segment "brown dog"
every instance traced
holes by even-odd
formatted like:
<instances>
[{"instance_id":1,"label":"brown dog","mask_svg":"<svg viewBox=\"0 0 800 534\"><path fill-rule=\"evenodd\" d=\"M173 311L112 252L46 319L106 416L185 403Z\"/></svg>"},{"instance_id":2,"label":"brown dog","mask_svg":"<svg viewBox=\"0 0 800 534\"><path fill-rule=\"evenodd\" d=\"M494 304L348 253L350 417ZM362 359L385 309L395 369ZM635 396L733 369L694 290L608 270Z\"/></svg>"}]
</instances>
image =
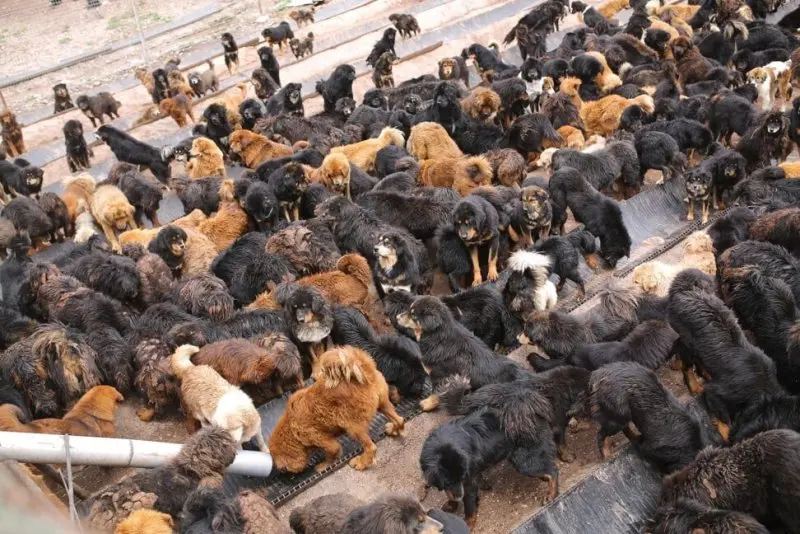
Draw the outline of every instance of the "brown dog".
<instances>
[{"instance_id":1,"label":"brown dog","mask_svg":"<svg viewBox=\"0 0 800 534\"><path fill-rule=\"evenodd\" d=\"M88 391L80 398L72 409L61 419L52 418L35 420L27 424L20 423L19 417L23 414L16 405L8 404L0 405L0 430L18 432L54 434L67 434L77 436L114 437L116 433L114 419L118 406L125 398L116 389L110 386L95 386Z\"/></svg>"},{"instance_id":2,"label":"brown dog","mask_svg":"<svg viewBox=\"0 0 800 534\"><path fill-rule=\"evenodd\" d=\"M289 399L287 407L270 437L269 450L278 469L297 473L306 469L310 454L317 447L325 452L325 460L314 468L320 472L337 460L341 453L341 445L336 438L344 432L362 445L364 453L348 462L354 469L363 470L374 464L377 448L369 434L369 425L378 410L391 420L385 427L386 434L392 436L400 435L404 428L404 419L398 415L390 401L386 381L377 369L373 359L365 351L349 346L330 350L320 356L314 373L315 383L294 393Z\"/></svg>"},{"instance_id":3,"label":"brown dog","mask_svg":"<svg viewBox=\"0 0 800 534\"><path fill-rule=\"evenodd\" d=\"M135 511L124 520L117 525L114 534L173 534L174 530L174 522L171 515L150 509L140 509Z\"/></svg>"},{"instance_id":4,"label":"brown dog","mask_svg":"<svg viewBox=\"0 0 800 534\"><path fill-rule=\"evenodd\" d=\"M146 67L140 66L135 69L134 72L135 78L140 81L140 82L150 95L155 91L155 83L154 78L151 72Z\"/></svg>"},{"instance_id":5,"label":"brown dog","mask_svg":"<svg viewBox=\"0 0 800 534\"><path fill-rule=\"evenodd\" d=\"M91 213L103 230L106 238L115 252L121 252L121 246L117 238L116 232L122 232L129 228L138 229L134 218L135 208L131 205L122 191L114 185L100 185L95 191L91 200Z\"/></svg>"},{"instance_id":6,"label":"brown dog","mask_svg":"<svg viewBox=\"0 0 800 534\"><path fill-rule=\"evenodd\" d=\"M332 192L345 196L352 201L350 188L351 172L350 164L346 157L342 154L330 154L325 157L321 166L317 169L307 168L310 183L319 183L323 185Z\"/></svg>"},{"instance_id":7,"label":"brown dog","mask_svg":"<svg viewBox=\"0 0 800 534\"><path fill-rule=\"evenodd\" d=\"M168 72L168 81L170 90L173 96L180 94L190 99L198 97L195 92L184 75L180 70L175 69Z\"/></svg>"},{"instance_id":8,"label":"brown dog","mask_svg":"<svg viewBox=\"0 0 800 534\"><path fill-rule=\"evenodd\" d=\"M196 229L210 239L214 244L218 252L222 252L232 244L236 240L247 232L248 224L248 216L238 202L232 201L221 201L217 212L212 216L202 221L198 224ZM223 182L234 182L231 180L226 180Z\"/></svg>"},{"instance_id":9,"label":"brown dog","mask_svg":"<svg viewBox=\"0 0 800 534\"><path fill-rule=\"evenodd\" d=\"M315 21L315 11L313 7L309 9L302 9L294 10L290 11L289 16L291 18L295 21L298 27L302 27L309 24L313 24Z\"/></svg>"},{"instance_id":10,"label":"brown dog","mask_svg":"<svg viewBox=\"0 0 800 534\"><path fill-rule=\"evenodd\" d=\"M409 154L418 160L425 160L455 158L459 158L464 155L455 142L440 124L433 122L423 122L414 126L411 130L408 141L408 147Z\"/></svg>"},{"instance_id":11,"label":"brown dog","mask_svg":"<svg viewBox=\"0 0 800 534\"><path fill-rule=\"evenodd\" d=\"M350 163L356 165L366 172L370 172L374 170L374 164L378 151L388 146L395 145L401 147L405 145L405 140L402 132L394 128L386 127L381 132L378 137L369 139L352 144L332 148L330 153L340 153L345 155Z\"/></svg>"},{"instance_id":12,"label":"brown dog","mask_svg":"<svg viewBox=\"0 0 800 534\"><path fill-rule=\"evenodd\" d=\"M71 220L74 224L78 215L91 210L91 201L95 188L95 180L89 173L81 173L66 180L62 198L67 207L67 210Z\"/></svg>"},{"instance_id":13,"label":"brown dog","mask_svg":"<svg viewBox=\"0 0 800 534\"><path fill-rule=\"evenodd\" d=\"M0 125L2 128L2 141L6 148L7 155L12 158L22 155L25 151L25 146L23 138L22 130L18 123L14 114L9 109L0 110Z\"/></svg>"},{"instance_id":14,"label":"brown dog","mask_svg":"<svg viewBox=\"0 0 800 534\"><path fill-rule=\"evenodd\" d=\"M468 96L461 101L462 108L467 114L473 118L490 124L501 107L501 98L496 92L489 88L480 86L473 89Z\"/></svg>"},{"instance_id":15,"label":"brown dog","mask_svg":"<svg viewBox=\"0 0 800 534\"><path fill-rule=\"evenodd\" d=\"M486 158L478 156L464 158L424 160L420 162L420 168L418 181L422 185L441 187L450 187L457 191L461 196L468 196L477 187L491 184L493 173L491 164Z\"/></svg>"},{"instance_id":16,"label":"brown dog","mask_svg":"<svg viewBox=\"0 0 800 534\"><path fill-rule=\"evenodd\" d=\"M677 37L670 42L670 48L675 59L680 83L684 86L705 80L710 70L714 67L712 63L700 53L699 49L695 46L689 38L683 37Z\"/></svg>"},{"instance_id":17,"label":"brown dog","mask_svg":"<svg viewBox=\"0 0 800 534\"><path fill-rule=\"evenodd\" d=\"M275 362L268 351L244 339L229 339L204 345L192 358L192 362L196 365L209 365L231 384L239 386L246 384L257 384L269 380L276 367Z\"/></svg>"},{"instance_id":18,"label":"brown dog","mask_svg":"<svg viewBox=\"0 0 800 534\"><path fill-rule=\"evenodd\" d=\"M239 155L245 165L249 168L254 169L266 160L287 156L291 156L293 152L292 148L272 141L266 137L248 130L237 130L230 135L230 150Z\"/></svg>"},{"instance_id":19,"label":"brown dog","mask_svg":"<svg viewBox=\"0 0 800 534\"><path fill-rule=\"evenodd\" d=\"M161 113L172 118L176 123L181 128L187 125L187 116L192 123L196 122L192 109L191 101L186 95L179 93L172 97L164 99L160 102L159 106Z\"/></svg>"},{"instance_id":20,"label":"brown dog","mask_svg":"<svg viewBox=\"0 0 800 534\"><path fill-rule=\"evenodd\" d=\"M190 152L191 159L186 167L187 173L190 179L197 179L209 176L217 176L226 177L226 173L223 153L213 141L207 138L200 137L193 140Z\"/></svg>"}]
</instances>

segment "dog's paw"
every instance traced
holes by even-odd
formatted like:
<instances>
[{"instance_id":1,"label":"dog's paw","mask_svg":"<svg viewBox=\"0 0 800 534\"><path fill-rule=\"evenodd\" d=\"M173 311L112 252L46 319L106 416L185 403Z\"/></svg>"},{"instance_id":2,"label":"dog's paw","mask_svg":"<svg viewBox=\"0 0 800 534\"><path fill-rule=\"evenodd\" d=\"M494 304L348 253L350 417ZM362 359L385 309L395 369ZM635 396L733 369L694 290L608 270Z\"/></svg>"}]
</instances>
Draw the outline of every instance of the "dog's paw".
<instances>
[{"instance_id":1,"label":"dog's paw","mask_svg":"<svg viewBox=\"0 0 800 534\"><path fill-rule=\"evenodd\" d=\"M155 410L148 407L144 407L137 410L136 414L139 419L144 422L148 422L152 420L155 414Z\"/></svg>"},{"instance_id":2,"label":"dog's paw","mask_svg":"<svg viewBox=\"0 0 800 534\"><path fill-rule=\"evenodd\" d=\"M439 399L436 395L432 395L420 401L420 407L423 412L429 412L434 410L438 407L439 403Z\"/></svg>"},{"instance_id":3,"label":"dog's paw","mask_svg":"<svg viewBox=\"0 0 800 534\"><path fill-rule=\"evenodd\" d=\"M388 422L385 426L385 431L388 436L401 436L404 429L404 425L400 424L399 426L392 422Z\"/></svg>"},{"instance_id":4,"label":"dog's paw","mask_svg":"<svg viewBox=\"0 0 800 534\"><path fill-rule=\"evenodd\" d=\"M375 463L375 458L364 458L364 453L352 459L348 462L351 467L357 470L362 471L367 469Z\"/></svg>"}]
</instances>

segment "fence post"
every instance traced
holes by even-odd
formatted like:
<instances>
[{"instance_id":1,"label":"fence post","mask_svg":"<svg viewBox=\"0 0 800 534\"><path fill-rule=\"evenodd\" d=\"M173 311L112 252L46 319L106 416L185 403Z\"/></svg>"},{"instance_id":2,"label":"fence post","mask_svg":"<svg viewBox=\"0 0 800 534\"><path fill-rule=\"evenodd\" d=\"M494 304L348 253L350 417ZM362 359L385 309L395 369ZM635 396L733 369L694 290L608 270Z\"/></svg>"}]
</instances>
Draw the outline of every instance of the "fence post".
<instances>
[{"instance_id":1,"label":"fence post","mask_svg":"<svg viewBox=\"0 0 800 534\"><path fill-rule=\"evenodd\" d=\"M136 4L136 0L131 0L131 3L134 15L135 20L137 27L140 40L143 61L145 64L149 63L148 55L145 44L145 40L140 21Z\"/></svg>"},{"instance_id":2,"label":"fence post","mask_svg":"<svg viewBox=\"0 0 800 534\"><path fill-rule=\"evenodd\" d=\"M2 107L7 110L8 108L7 104L1 90L0 91L0 103L2 103Z\"/></svg>"}]
</instances>

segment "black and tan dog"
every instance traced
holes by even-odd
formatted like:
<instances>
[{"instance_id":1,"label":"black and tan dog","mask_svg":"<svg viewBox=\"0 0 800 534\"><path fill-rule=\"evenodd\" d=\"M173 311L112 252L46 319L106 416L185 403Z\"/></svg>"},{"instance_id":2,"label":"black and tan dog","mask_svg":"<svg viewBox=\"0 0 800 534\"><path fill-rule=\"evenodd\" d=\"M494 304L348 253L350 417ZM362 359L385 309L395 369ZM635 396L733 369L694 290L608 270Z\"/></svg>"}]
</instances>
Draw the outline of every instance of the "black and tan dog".
<instances>
[{"instance_id":1,"label":"black and tan dog","mask_svg":"<svg viewBox=\"0 0 800 534\"><path fill-rule=\"evenodd\" d=\"M88 169L91 167L89 158L94 154L85 141L83 127L80 121L72 119L66 122L63 129L66 148L67 160L70 172L75 172Z\"/></svg>"},{"instance_id":2,"label":"black and tan dog","mask_svg":"<svg viewBox=\"0 0 800 534\"><path fill-rule=\"evenodd\" d=\"M54 98L54 113L58 113L65 110L75 108L66 85L65 83L60 83L53 86Z\"/></svg>"},{"instance_id":3,"label":"black and tan dog","mask_svg":"<svg viewBox=\"0 0 800 534\"><path fill-rule=\"evenodd\" d=\"M405 14L390 14L389 19L397 30L402 38L408 38L421 33L421 29L417 20L413 15Z\"/></svg>"},{"instance_id":4,"label":"black and tan dog","mask_svg":"<svg viewBox=\"0 0 800 534\"><path fill-rule=\"evenodd\" d=\"M393 73L393 66L398 63L398 59L393 51L387 51L382 54L375 63L375 67L373 71L372 78L373 82L378 89L387 88L395 88L395 83Z\"/></svg>"},{"instance_id":5,"label":"black and tan dog","mask_svg":"<svg viewBox=\"0 0 800 534\"><path fill-rule=\"evenodd\" d=\"M14 158L19 156L25 152L25 146L21 127L18 123L15 115L9 109L0 110L0 125L2 128L2 143L6 149L7 156Z\"/></svg>"},{"instance_id":6,"label":"black and tan dog","mask_svg":"<svg viewBox=\"0 0 800 534\"><path fill-rule=\"evenodd\" d=\"M451 217L452 223L459 237L470 252L473 271L473 286L479 285L483 280L479 261L480 249L488 246L488 262L487 279L493 281L498 278L497 264L499 249L499 217L495 208L484 198L474 195L470 195L459 202L456 206Z\"/></svg>"},{"instance_id":7,"label":"black and tan dog","mask_svg":"<svg viewBox=\"0 0 800 534\"><path fill-rule=\"evenodd\" d=\"M284 44L288 44L290 40L294 38L294 34L288 22L284 21L277 26L266 28L261 32L262 37L271 47L276 44L278 45L280 50L282 50Z\"/></svg>"},{"instance_id":8,"label":"black and tan dog","mask_svg":"<svg viewBox=\"0 0 800 534\"><path fill-rule=\"evenodd\" d=\"M224 60L229 73L232 74L239 69L239 57L238 46L232 34L228 32L224 32L221 37L221 41L224 51Z\"/></svg>"},{"instance_id":9,"label":"black and tan dog","mask_svg":"<svg viewBox=\"0 0 800 534\"><path fill-rule=\"evenodd\" d=\"M688 207L687 220L691 221L694 220L695 205L699 200L701 207L701 219L704 225L708 220L713 197L712 193L713 177L709 171L702 165L689 170L685 174L685 184L687 196L684 200Z\"/></svg>"},{"instance_id":10,"label":"black and tan dog","mask_svg":"<svg viewBox=\"0 0 800 534\"><path fill-rule=\"evenodd\" d=\"M297 59L312 55L313 53L314 34L310 31L305 38L301 40L301 39L294 38L290 40L289 45L293 53Z\"/></svg>"}]
</instances>

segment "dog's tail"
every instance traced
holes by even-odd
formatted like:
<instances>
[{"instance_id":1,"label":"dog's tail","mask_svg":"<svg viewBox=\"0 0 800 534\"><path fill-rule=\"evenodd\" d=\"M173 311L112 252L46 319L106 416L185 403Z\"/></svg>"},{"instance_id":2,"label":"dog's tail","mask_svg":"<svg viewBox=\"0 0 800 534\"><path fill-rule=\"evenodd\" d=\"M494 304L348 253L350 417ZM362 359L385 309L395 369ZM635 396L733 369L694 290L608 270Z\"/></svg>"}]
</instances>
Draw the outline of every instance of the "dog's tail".
<instances>
[{"instance_id":1,"label":"dog's tail","mask_svg":"<svg viewBox=\"0 0 800 534\"><path fill-rule=\"evenodd\" d=\"M232 179L226 179L221 182L218 192L219 197L220 201L224 201L231 202L235 200L235 181Z\"/></svg>"},{"instance_id":2,"label":"dog's tail","mask_svg":"<svg viewBox=\"0 0 800 534\"><path fill-rule=\"evenodd\" d=\"M492 51L499 57L501 52L501 48L499 43L494 40L492 40L487 43L487 48Z\"/></svg>"},{"instance_id":3,"label":"dog's tail","mask_svg":"<svg viewBox=\"0 0 800 534\"><path fill-rule=\"evenodd\" d=\"M368 379L365 367L367 360L371 362L371 357L358 348L351 347L345 350L339 348L331 350L322 355L318 361L315 372L316 380L323 382L325 387L329 389L337 387L340 383L347 383L366 384Z\"/></svg>"},{"instance_id":4,"label":"dog's tail","mask_svg":"<svg viewBox=\"0 0 800 534\"><path fill-rule=\"evenodd\" d=\"M645 94L643 95L639 95L632 99L636 105L639 105L642 109L648 113L653 113L655 108L653 98L649 95Z\"/></svg>"},{"instance_id":5,"label":"dog's tail","mask_svg":"<svg viewBox=\"0 0 800 534\"><path fill-rule=\"evenodd\" d=\"M468 157L465 161L466 167L466 173L473 182L479 184L490 184L493 174L493 169L489 161L485 157L479 156Z\"/></svg>"},{"instance_id":6,"label":"dog's tail","mask_svg":"<svg viewBox=\"0 0 800 534\"><path fill-rule=\"evenodd\" d=\"M353 253L342 256L337 263L337 269L341 272L354 277L366 287L370 287L372 283L372 274L368 262L361 255Z\"/></svg>"},{"instance_id":7,"label":"dog's tail","mask_svg":"<svg viewBox=\"0 0 800 534\"><path fill-rule=\"evenodd\" d=\"M199 347L191 345L182 345L176 349L175 353L171 357L171 362L173 373L180 379L188 369L195 367L191 360L191 357L200 351Z\"/></svg>"},{"instance_id":8,"label":"dog's tail","mask_svg":"<svg viewBox=\"0 0 800 534\"><path fill-rule=\"evenodd\" d=\"M464 415L469 412L466 408L465 399L471 388L470 381L468 377L461 375L453 375L442 382L438 394L441 403L449 415Z\"/></svg>"},{"instance_id":9,"label":"dog's tail","mask_svg":"<svg viewBox=\"0 0 800 534\"><path fill-rule=\"evenodd\" d=\"M516 38L516 31L517 25L514 25L506 35L503 40L503 45L507 45L513 42Z\"/></svg>"},{"instance_id":10,"label":"dog's tail","mask_svg":"<svg viewBox=\"0 0 800 534\"><path fill-rule=\"evenodd\" d=\"M380 145L384 147L392 145L403 147L405 144L405 140L404 135L401 131L394 128L387 127L382 130L379 136L378 140Z\"/></svg>"},{"instance_id":11,"label":"dog's tail","mask_svg":"<svg viewBox=\"0 0 800 534\"><path fill-rule=\"evenodd\" d=\"M23 432L29 431L21 421L24 416L22 410L14 404L4 404L0 406L0 430L4 431Z\"/></svg>"},{"instance_id":12,"label":"dog's tail","mask_svg":"<svg viewBox=\"0 0 800 534\"><path fill-rule=\"evenodd\" d=\"M215 73L215 67L213 62L210 58L207 62L209 69L212 73L212 74Z\"/></svg>"}]
</instances>

